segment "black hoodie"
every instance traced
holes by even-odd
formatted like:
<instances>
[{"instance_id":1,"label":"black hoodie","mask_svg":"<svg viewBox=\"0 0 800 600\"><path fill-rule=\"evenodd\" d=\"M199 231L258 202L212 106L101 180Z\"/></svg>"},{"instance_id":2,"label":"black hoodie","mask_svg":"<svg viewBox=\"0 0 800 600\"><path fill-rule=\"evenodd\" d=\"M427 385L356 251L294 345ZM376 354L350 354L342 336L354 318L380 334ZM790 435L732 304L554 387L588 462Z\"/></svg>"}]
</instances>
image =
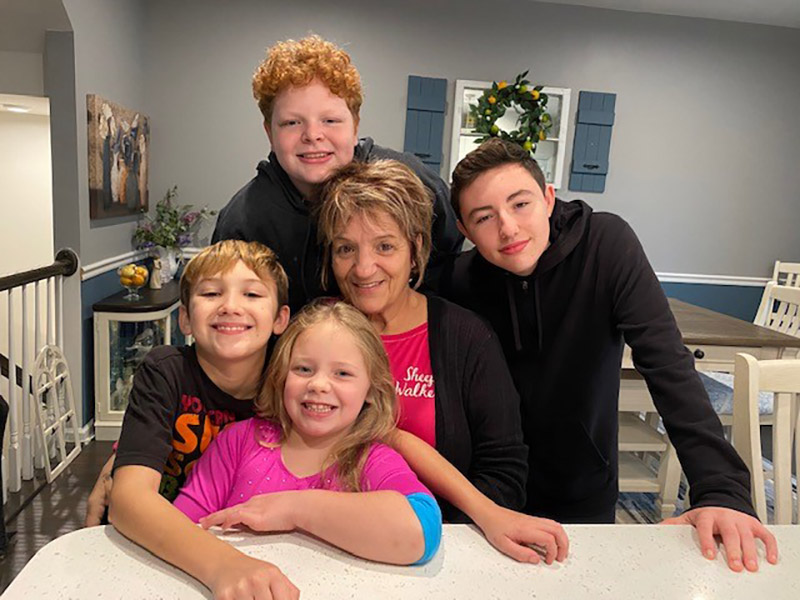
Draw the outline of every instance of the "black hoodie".
<instances>
[{"instance_id":1,"label":"black hoodie","mask_svg":"<svg viewBox=\"0 0 800 600\"><path fill-rule=\"evenodd\" d=\"M444 294L488 319L498 335L520 396L525 443L529 446L528 513L546 515L566 522L612 512L618 495L618 402L623 341L632 347L635 366L644 377L689 481L692 506L724 506L751 514L749 472L725 437L694 367L694 359L684 344L662 289L631 227L615 214L595 213L582 201L564 202L557 200L550 222L550 244L531 275L520 278L487 262L475 249L460 256L443 282Z\"/></svg>"},{"instance_id":2,"label":"black hoodie","mask_svg":"<svg viewBox=\"0 0 800 600\"><path fill-rule=\"evenodd\" d=\"M237 239L260 242L270 247L277 255L288 276L289 284L289 305L293 315L309 301L322 295L334 295L338 293L335 281L330 283L331 290L323 291L320 282L322 251L317 241L317 231L305 200L278 162L274 152L258 163L256 176L241 189L220 212L212 238L212 243L225 239ZM434 221L432 229L433 246L425 280L426 288L436 290L442 264L460 250L464 238L457 230L455 218L449 200L449 191L446 184L412 154L398 152L375 145L371 138L363 138L355 148L354 161L372 161L383 159L393 159L403 163L414 171L434 196Z\"/></svg>"}]
</instances>

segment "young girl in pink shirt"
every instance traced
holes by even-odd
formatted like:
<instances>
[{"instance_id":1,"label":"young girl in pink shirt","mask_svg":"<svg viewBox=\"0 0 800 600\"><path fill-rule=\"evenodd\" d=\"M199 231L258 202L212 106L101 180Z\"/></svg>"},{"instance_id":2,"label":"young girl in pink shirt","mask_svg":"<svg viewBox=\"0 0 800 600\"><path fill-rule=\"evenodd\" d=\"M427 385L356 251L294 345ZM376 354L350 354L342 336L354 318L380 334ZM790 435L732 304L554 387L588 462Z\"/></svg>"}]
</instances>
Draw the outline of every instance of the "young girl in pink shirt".
<instances>
[{"instance_id":1,"label":"young girl in pink shirt","mask_svg":"<svg viewBox=\"0 0 800 600\"><path fill-rule=\"evenodd\" d=\"M360 557L401 565L429 561L438 547L441 534L441 513L436 502L398 453L381 442L393 431L397 419L393 377L381 341L365 315L346 303L322 300L307 306L295 317L277 343L261 393L255 403L257 417L228 426L199 459L174 504L188 516L206 528L217 524L227 528L241 523L259 531L291 531L299 528Z\"/></svg>"}]
</instances>

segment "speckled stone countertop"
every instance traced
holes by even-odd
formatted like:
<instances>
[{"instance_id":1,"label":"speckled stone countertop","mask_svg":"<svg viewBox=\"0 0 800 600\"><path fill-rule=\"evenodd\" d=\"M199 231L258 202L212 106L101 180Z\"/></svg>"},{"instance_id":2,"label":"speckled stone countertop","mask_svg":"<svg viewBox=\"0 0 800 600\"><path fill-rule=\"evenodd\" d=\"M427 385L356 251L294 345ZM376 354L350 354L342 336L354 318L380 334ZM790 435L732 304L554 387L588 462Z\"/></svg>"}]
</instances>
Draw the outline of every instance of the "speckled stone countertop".
<instances>
[{"instance_id":1,"label":"speckled stone countertop","mask_svg":"<svg viewBox=\"0 0 800 600\"><path fill-rule=\"evenodd\" d=\"M220 535L245 553L277 564L300 590L303 599L464 599L601 599L775 600L800 598L800 526L770 526L779 541L780 563L769 566L762 558L759 573L733 573L727 567L721 552L714 562L701 557L695 531L688 526L604 525L567 526L571 554L565 563L548 566L519 564L495 551L473 527L447 524L439 552L429 564L418 567L394 567L357 559L303 534L279 535L224 534ZM4 600L111 598L181 598L212 598L207 589L186 574L170 566L129 541L109 526L81 530L59 537L37 553L3 595Z\"/></svg>"}]
</instances>

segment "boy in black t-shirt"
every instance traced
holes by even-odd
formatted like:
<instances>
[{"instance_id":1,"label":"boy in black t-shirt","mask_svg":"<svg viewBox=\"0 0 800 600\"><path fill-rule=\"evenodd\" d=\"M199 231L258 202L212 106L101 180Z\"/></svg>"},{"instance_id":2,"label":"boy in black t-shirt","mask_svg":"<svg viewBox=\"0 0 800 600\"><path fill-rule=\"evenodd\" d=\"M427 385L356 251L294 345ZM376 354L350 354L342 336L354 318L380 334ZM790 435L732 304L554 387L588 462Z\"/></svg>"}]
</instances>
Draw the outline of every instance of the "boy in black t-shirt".
<instances>
[{"instance_id":1,"label":"boy in black t-shirt","mask_svg":"<svg viewBox=\"0 0 800 600\"><path fill-rule=\"evenodd\" d=\"M203 582L218 596L241 584L268 587L275 596L294 596L296 589L274 565L248 557L215 536L199 528L171 504L197 459L225 424L252 416L252 401L260 388L270 336L282 333L289 320L287 278L274 253L260 243L225 240L203 250L187 264L181 282L180 330L196 339L192 347L159 347L150 352L136 372L113 467L115 474L110 496L110 521L124 535Z\"/></svg>"}]
</instances>

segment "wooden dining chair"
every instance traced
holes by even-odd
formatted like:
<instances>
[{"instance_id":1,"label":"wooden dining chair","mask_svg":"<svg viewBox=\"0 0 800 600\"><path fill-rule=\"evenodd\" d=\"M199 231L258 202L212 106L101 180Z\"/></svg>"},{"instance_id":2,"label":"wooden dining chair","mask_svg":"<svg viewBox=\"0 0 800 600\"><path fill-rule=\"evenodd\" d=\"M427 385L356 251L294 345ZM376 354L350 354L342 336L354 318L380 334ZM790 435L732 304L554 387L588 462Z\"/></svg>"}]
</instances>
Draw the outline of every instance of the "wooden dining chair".
<instances>
[{"instance_id":1,"label":"wooden dining chair","mask_svg":"<svg viewBox=\"0 0 800 600\"><path fill-rule=\"evenodd\" d=\"M755 318L754 323L785 334L800 337L800 287L795 287L777 284L771 281L767 285Z\"/></svg>"},{"instance_id":2,"label":"wooden dining chair","mask_svg":"<svg viewBox=\"0 0 800 600\"><path fill-rule=\"evenodd\" d=\"M768 282L759 309L754 320L754 324L800 338L800 288L778 285L774 282ZM733 375L726 373L701 373L700 375L713 406L724 426L729 427L732 421L733 405ZM760 394L759 406L762 425L769 425L772 421L773 405L772 394L765 391Z\"/></svg>"},{"instance_id":3,"label":"wooden dining chair","mask_svg":"<svg viewBox=\"0 0 800 600\"><path fill-rule=\"evenodd\" d=\"M800 438L797 434L798 411L797 402L800 391L800 359L759 361L749 354L739 353L735 359L735 372L733 426L733 445L750 470L752 495L758 517L762 522L767 523L767 510L758 403L759 392L765 390L774 393L772 437L772 476L774 483L774 524L791 524L794 519L794 501L797 495L796 480L792 474L792 441L795 437L795 460L800 464Z\"/></svg>"},{"instance_id":4,"label":"wooden dining chair","mask_svg":"<svg viewBox=\"0 0 800 600\"><path fill-rule=\"evenodd\" d=\"M800 263L784 262L776 261L774 267L772 280L779 285L783 285L791 287L800 287Z\"/></svg>"}]
</instances>

